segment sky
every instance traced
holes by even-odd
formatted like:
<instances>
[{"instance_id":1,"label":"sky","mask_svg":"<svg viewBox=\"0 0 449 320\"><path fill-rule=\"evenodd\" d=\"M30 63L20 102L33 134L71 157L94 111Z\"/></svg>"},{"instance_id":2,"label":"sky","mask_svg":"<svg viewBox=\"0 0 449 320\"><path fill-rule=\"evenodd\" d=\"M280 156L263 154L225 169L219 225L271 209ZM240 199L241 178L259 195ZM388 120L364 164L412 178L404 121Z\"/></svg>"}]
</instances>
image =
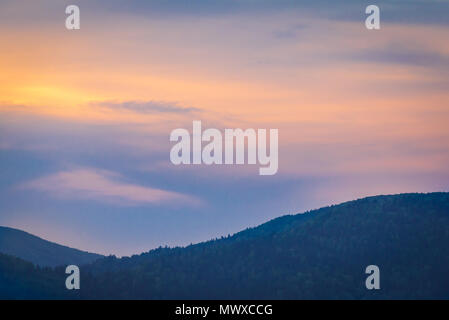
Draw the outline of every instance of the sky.
<instances>
[{"instance_id":1,"label":"sky","mask_svg":"<svg viewBox=\"0 0 449 320\"><path fill-rule=\"evenodd\" d=\"M136 254L161 246L186 245L234 233L285 214L293 214L371 195L411 192L449 191L449 1L437 0L377 1L271 1L267 0L129 1L20 1L1 0L0 10L0 225L21 229L51 241L88 251L119 256ZM173 165L170 161L170 132L178 127L192 130L193 120L201 120L204 128L276 128L279 132L279 170L274 176L258 175L259 165ZM379 5L381 14L381 30L368 30L365 26L365 7L371 4ZM65 25L65 7L71 4L80 6L81 30L66 30Z\"/></svg>"}]
</instances>

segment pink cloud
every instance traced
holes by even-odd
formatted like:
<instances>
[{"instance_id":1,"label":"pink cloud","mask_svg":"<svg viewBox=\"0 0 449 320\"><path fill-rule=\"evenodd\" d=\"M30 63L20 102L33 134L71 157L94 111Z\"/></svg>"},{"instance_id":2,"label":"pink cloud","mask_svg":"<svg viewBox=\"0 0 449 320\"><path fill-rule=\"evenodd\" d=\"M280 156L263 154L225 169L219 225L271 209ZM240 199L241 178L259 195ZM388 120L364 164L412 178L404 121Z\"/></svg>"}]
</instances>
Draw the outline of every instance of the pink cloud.
<instances>
[{"instance_id":1,"label":"pink cloud","mask_svg":"<svg viewBox=\"0 0 449 320\"><path fill-rule=\"evenodd\" d=\"M86 199L90 199L128 205L147 204L160 204L167 203L174 204L179 203L191 205L199 205L202 201L192 196L170 191L127 183L118 181L121 177L119 174L108 171L89 168L81 168L72 170L60 172L24 183L19 187L23 189L31 189L46 192L56 196L71 197Z\"/></svg>"}]
</instances>

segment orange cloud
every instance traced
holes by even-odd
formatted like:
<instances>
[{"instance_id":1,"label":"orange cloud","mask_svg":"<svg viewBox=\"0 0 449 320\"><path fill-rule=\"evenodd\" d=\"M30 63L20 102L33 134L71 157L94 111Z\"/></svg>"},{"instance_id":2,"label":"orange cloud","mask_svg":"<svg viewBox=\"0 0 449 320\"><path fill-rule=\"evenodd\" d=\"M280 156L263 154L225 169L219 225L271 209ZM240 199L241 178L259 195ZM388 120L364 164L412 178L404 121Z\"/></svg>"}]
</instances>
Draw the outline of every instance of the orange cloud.
<instances>
[{"instance_id":1,"label":"orange cloud","mask_svg":"<svg viewBox=\"0 0 449 320\"><path fill-rule=\"evenodd\" d=\"M143 130L167 136L173 128L190 126L193 115L176 113L143 113L131 108L111 108L95 105L92 101L174 101L201 109L201 120L220 127L263 128L279 128L281 148L300 149L306 145L327 145L340 144L346 148L372 144L388 147L401 143L412 146L437 141L439 150L449 146L447 125L449 114L445 111L449 102L449 92L444 88L449 71L437 65L420 65L363 59L363 54L386 50L395 44L407 50L423 50L442 57L449 57L449 44L441 40L449 37L447 28L439 26L384 24L380 32L367 32L361 23L331 21L306 17L300 14L284 13L282 17L262 16L258 19L248 19L242 15L219 18L210 17L196 20L184 19L177 21L121 16L119 25L93 24L77 33L47 28L32 30L18 29L10 33L1 30L2 40L10 49L0 52L0 113L13 112L92 124L130 124L130 130ZM304 25L297 37L281 39L274 37L275 32L296 25L300 20ZM419 169L427 163L430 168L442 168L440 161L418 161L411 159L410 166ZM300 171L291 151L284 167L291 171ZM392 166L390 155L379 153L381 166ZM314 164L319 163L316 158L327 156L336 151L327 149L310 160ZM362 163L368 168L374 166L366 158L353 166L359 170ZM334 163L333 168L345 168L344 163ZM128 143L145 146L141 141L133 140ZM333 161L343 161L339 156Z\"/></svg>"}]
</instances>

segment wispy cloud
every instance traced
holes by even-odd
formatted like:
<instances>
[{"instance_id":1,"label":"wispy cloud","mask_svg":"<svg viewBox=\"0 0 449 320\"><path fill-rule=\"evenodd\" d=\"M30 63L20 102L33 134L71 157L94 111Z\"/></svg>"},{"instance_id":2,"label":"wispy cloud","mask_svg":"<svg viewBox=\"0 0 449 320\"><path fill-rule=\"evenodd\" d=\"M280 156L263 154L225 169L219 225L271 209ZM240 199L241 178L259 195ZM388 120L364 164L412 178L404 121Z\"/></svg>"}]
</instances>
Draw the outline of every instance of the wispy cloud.
<instances>
[{"instance_id":1,"label":"wispy cloud","mask_svg":"<svg viewBox=\"0 0 449 320\"><path fill-rule=\"evenodd\" d=\"M201 203L200 200L192 196L170 191L137 185L119 181L123 179L119 174L109 171L87 168L80 168L72 170L59 172L27 182L18 187L22 189L29 189L46 192L56 196L71 197L84 199L88 199L124 205L161 204L168 203L173 204L180 203L190 205L197 205Z\"/></svg>"},{"instance_id":2,"label":"wispy cloud","mask_svg":"<svg viewBox=\"0 0 449 320\"><path fill-rule=\"evenodd\" d=\"M301 24L295 23L294 25L286 27L287 28L280 29L273 32L274 37L278 39L284 39L289 40L297 38L299 36L299 32L302 31L307 28L307 24Z\"/></svg>"},{"instance_id":3,"label":"wispy cloud","mask_svg":"<svg viewBox=\"0 0 449 320\"><path fill-rule=\"evenodd\" d=\"M120 102L114 101L101 101L99 102L92 102L92 105L113 109L125 110L140 113L174 113L181 114L200 111L200 108L188 107L183 107L174 102L158 101L124 101Z\"/></svg>"},{"instance_id":4,"label":"wispy cloud","mask_svg":"<svg viewBox=\"0 0 449 320\"><path fill-rule=\"evenodd\" d=\"M388 44L383 48L379 48L372 50L367 50L355 52L354 54L348 56L349 59L353 60L377 62L377 63L398 64L416 66L424 66L429 68L447 68L449 65L449 55L437 51L436 48L420 48L412 47L404 48L406 45L399 46L395 44Z\"/></svg>"}]
</instances>

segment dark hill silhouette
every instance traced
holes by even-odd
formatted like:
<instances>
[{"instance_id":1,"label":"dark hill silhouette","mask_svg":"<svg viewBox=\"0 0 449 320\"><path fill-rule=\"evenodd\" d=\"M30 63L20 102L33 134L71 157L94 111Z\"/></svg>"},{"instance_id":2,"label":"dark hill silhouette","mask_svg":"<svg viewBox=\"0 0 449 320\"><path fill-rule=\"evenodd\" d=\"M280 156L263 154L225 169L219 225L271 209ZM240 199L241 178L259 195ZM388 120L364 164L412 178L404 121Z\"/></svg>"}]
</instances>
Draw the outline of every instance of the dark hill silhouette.
<instances>
[{"instance_id":1,"label":"dark hill silhouette","mask_svg":"<svg viewBox=\"0 0 449 320\"><path fill-rule=\"evenodd\" d=\"M312 211L303 214L283 216L255 228L248 229L231 236L181 248L161 248L136 256L123 258L107 257L82 268L81 291L64 291L64 271L61 267L51 271L34 269L26 273L11 267L14 262L11 257L0 256L0 273L13 291L12 295L20 296L20 284L27 280L34 292L38 292L41 284L44 296L65 298L164 299L313 299L411 299L424 298L449 299L449 193L431 193L370 197ZM381 290L367 290L365 286L365 267L373 264L380 267ZM9 270L16 270L14 275Z\"/></svg>"},{"instance_id":2,"label":"dark hill silhouette","mask_svg":"<svg viewBox=\"0 0 449 320\"><path fill-rule=\"evenodd\" d=\"M21 258L40 266L49 266L53 267L63 265L73 264L78 265L83 265L88 264L102 257L101 255L90 253L60 245L52 242L47 241L23 231L11 228L0 226L0 253L6 254Z\"/></svg>"}]
</instances>

